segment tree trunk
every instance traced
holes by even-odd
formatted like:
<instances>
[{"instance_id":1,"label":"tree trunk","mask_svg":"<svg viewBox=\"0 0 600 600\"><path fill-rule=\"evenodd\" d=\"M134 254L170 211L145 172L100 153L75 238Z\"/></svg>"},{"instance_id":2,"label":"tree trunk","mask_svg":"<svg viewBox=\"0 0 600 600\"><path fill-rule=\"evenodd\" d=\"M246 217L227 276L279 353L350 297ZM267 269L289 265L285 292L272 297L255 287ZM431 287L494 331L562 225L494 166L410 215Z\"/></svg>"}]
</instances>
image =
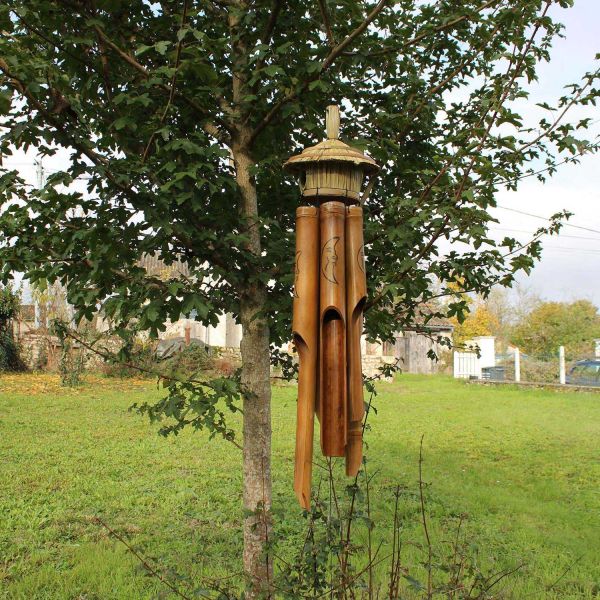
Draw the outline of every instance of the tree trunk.
<instances>
[{"instance_id":1,"label":"tree trunk","mask_svg":"<svg viewBox=\"0 0 600 600\"><path fill-rule=\"evenodd\" d=\"M272 565L265 548L270 535L271 481L271 411L269 329L264 309L267 298L267 288L255 278L240 293L240 316L242 327L241 353L242 361L243 409L243 498L245 510L253 512L244 520L244 548L243 557L244 569L249 580L250 588L247 597L268 596L272 574ZM237 181L241 195L241 212L248 222L249 232L248 250L257 256L261 253L259 227L251 225L258 220L257 197L255 183L248 170L253 162L246 152L234 148L233 152Z\"/></svg>"}]
</instances>

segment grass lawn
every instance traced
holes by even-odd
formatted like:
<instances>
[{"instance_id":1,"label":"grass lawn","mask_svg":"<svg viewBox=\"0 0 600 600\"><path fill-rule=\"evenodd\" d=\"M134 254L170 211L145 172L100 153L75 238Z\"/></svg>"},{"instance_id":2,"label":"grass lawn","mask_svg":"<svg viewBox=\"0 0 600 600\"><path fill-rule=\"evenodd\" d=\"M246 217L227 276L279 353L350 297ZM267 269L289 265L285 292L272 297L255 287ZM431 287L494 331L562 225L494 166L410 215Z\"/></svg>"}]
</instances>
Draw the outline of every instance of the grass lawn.
<instances>
[{"instance_id":1,"label":"grass lawn","mask_svg":"<svg viewBox=\"0 0 600 600\"><path fill-rule=\"evenodd\" d=\"M46 599L151 599L167 590L156 578L149 578L136 559L93 519L98 515L168 577L176 580L175 571L197 583L208 577L234 577L241 567L241 452L231 444L192 431L166 439L156 435L158 427L126 409L134 402L154 399L160 392L150 381L91 379L80 389L64 390L52 376L0 376L0 598ZM435 550L435 562L442 561L462 517L461 536L470 559L486 574L521 567L493 588L500 598L600 598L600 394L475 386L446 378L402 375L394 384L381 384L368 438L374 535L377 540L391 538L395 486L401 485L399 504L404 563L411 576L423 582L423 532L419 522L418 481L419 445L422 434L428 523ZM289 559L303 535L304 520L292 492L295 398L294 387L275 387L273 402L273 470L278 552ZM184 579L176 583L188 593L192 584ZM376 576L383 578L387 565L382 563ZM436 568L436 577L443 578L443 570ZM366 532L358 526L359 539Z\"/></svg>"}]
</instances>

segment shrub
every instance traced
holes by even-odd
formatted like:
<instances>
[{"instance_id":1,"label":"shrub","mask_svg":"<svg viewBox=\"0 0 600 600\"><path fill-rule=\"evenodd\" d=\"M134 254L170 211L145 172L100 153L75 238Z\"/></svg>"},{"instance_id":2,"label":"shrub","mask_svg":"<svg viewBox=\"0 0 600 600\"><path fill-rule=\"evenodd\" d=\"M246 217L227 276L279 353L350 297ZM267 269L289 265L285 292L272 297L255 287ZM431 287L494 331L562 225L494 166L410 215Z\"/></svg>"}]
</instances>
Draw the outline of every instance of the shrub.
<instances>
[{"instance_id":1,"label":"shrub","mask_svg":"<svg viewBox=\"0 0 600 600\"><path fill-rule=\"evenodd\" d=\"M26 366L21 356L21 347L17 340L15 340L11 330L4 330L0 329L0 371L22 371L26 370Z\"/></svg>"},{"instance_id":2,"label":"shrub","mask_svg":"<svg viewBox=\"0 0 600 600\"><path fill-rule=\"evenodd\" d=\"M152 377L152 372L158 371L158 363L155 357L153 345L136 341L125 364L120 361L105 361L100 368L104 376L117 378Z\"/></svg>"},{"instance_id":3,"label":"shrub","mask_svg":"<svg viewBox=\"0 0 600 600\"><path fill-rule=\"evenodd\" d=\"M231 359L227 357L219 357L214 360L214 369L217 373L226 377L230 377L234 374L237 369L237 367Z\"/></svg>"},{"instance_id":4,"label":"shrub","mask_svg":"<svg viewBox=\"0 0 600 600\"><path fill-rule=\"evenodd\" d=\"M558 382L559 376L559 366L558 357L549 357L545 359L538 358L521 355L520 371L521 381L535 383L549 383ZM514 360L510 359L502 363L505 368L505 379L509 381L514 380Z\"/></svg>"},{"instance_id":5,"label":"shrub","mask_svg":"<svg viewBox=\"0 0 600 600\"><path fill-rule=\"evenodd\" d=\"M215 367L215 360L210 350L203 346L196 344L191 344L162 362L160 366L160 371L165 372L176 373L182 376L191 376L197 373L209 371Z\"/></svg>"},{"instance_id":6,"label":"shrub","mask_svg":"<svg viewBox=\"0 0 600 600\"><path fill-rule=\"evenodd\" d=\"M14 338L12 326L12 321L18 313L19 307L19 294L13 291L12 287L8 286L4 286L0 288L0 371L21 371L26 370L26 366L21 357L21 349L19 344Z\"/></svg>"},{"instance_id":7,"label":"shrub","mask_svg":"<svg viewBox=\"0 0 600 600\"><path fill-rule=\"evenodd\" d=\"M62 341L61 359L60 357L59 369L61 385L68 387L76 387L82 383L82 376L85 369L85 354L83 348L75 346L71 339L65 337Z\"/></svg>"}]
</instances>

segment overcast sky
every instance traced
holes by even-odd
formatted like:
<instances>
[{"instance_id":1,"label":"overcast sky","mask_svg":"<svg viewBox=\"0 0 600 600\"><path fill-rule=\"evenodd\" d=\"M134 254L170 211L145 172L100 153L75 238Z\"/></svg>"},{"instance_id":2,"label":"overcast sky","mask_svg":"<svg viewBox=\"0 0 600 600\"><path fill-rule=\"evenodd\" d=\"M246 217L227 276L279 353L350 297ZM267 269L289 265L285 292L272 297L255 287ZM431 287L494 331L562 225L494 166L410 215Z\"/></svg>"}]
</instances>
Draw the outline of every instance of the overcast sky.
<instances>
[{"instance_id":1,"label":"overcast sky","mask_svg":"<svg viewBox=\"0 0 600 600\"><path fill-rule=\"evenodd\" d=\"M547 217L563 209L567 209L574 214L568 222L585 229L569 226L564 228L559 236L548 238L544 243L543 258L530 276L521 278L523 284L537 291L546 299L567 300L586 297L600 306L600 155L592 155L583 158L578 165L567 164L559 167L559 172L544 185L533 178L523 180L517 192L504 191L496 195L499 207L491 213L501 222L493 228L499 240L504 235L512 235L524 241L530 239L527 234L544 224L544 220L520 214L524 212ZM600 0L575 0L575 7L567 10L558 9L553 12L566 26L566 39L557 40L553 46L551 63L540 66L538 84L532 87L529 108L535 115L535 103L546 101L550 103L564 93L563 85L576 81L580 75L598 68L600 61L594 61L595 54L600 52ZM600 121L600 107L590 107L584 115ZM589 134L588 140L600 134L600 122L594 124ZM521 211L517 213L505 208Z\"/></svg>"},{"instance_id":2,"label":"overcast sky","mask_svg":"<svg viewBox=\"0 0 600 600\"><path fill-rule=\"evenodd\" d=\"M560 236L549 238L544 243L543 258L530 277L521 277L520 282L547 299L564 300L586 297L600 306L600 155L586 156L578 165L569 164L559 167L559 172L544 185L533 178L522 181L518 192L501 191L497 197L499 208L491 212L500 222L493 226L493 235L500 239L506 235L513 236L525 242L531 238L531 233L544 224L544 219L523 215L522 211L545 218L565 208L574 213L570 221L574 226L565 227ZM520 109L522 113L538 120L542 111L534 105L540 101L552 104L565 93L564 85L577 81L581 75L596 68L600 63L593 58L600 50L600 0L575 0L575 7L567 10L555 8L554 13L566 26L566 39L555 40L551 63L539 66L539 82L532 86L530 99ZM5 157L4 166L19 169L31 184L36 184L34 161L35 153ZM43 160L46 171L58 170L66 165L69 156L63 150L57 156ZM600 121L600 107L593 107L584 112L577 112L573 117L590 116ZM600 122L589 133L588 140L600 134ZM83 181L77 187L83 190Z\"/></svg>"}]
</instances>

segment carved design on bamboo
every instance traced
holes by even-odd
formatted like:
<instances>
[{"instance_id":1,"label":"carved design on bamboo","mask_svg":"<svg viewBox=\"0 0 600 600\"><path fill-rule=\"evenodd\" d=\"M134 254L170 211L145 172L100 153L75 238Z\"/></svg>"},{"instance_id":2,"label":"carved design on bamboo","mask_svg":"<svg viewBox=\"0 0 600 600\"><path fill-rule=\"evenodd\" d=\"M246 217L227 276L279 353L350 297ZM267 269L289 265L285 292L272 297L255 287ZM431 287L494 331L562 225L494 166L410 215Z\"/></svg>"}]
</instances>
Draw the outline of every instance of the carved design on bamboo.
<instances>
[{"instance_id":1,"label":"carved design on bamboo","mask_svg":"<svg viewBox=\"0 0 600 600\"><path fill-rule=\"evenodd\" d=\"M326 280L336 285L339 283L336 276L336 269L338 261L337 245L338 245L340 239L339 235L331 238L323 245L322 252L322 258L321 262L322 266L322 273Z\"/></svg>"}]
</instances>

